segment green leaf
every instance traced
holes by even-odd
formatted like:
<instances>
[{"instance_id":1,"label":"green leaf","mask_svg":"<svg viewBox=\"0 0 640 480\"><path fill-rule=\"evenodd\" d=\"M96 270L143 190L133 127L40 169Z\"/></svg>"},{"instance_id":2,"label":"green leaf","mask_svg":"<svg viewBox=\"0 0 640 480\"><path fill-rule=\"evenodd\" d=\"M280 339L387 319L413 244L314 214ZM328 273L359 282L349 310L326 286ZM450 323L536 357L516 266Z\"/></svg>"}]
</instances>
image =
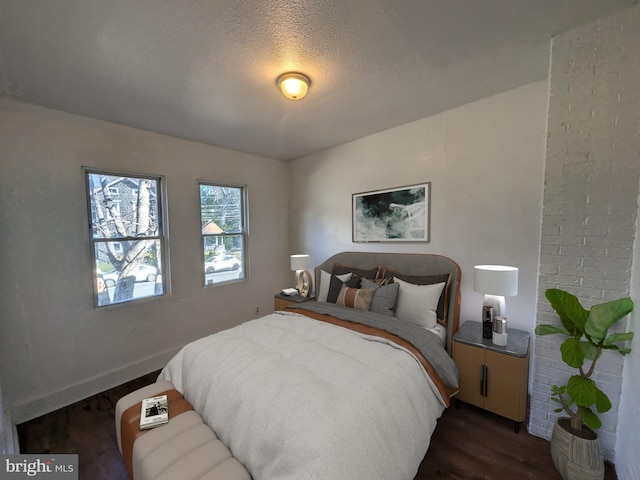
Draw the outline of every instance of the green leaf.
<instances>
[{"instance_id":1,"label":"green leaf","mask_svg":"<svg viewBox=\"0 0 640 480\"><path fill-rule=\"evenodd\" d=\"M560 333L568 336L572 336L568 331L563 328L559 328L555 326L547 324L541 324L535 327L535 333L538 335L547 335Z\"/></svg>"},{"instance_id":2,"label":"green leaf","mask_svg":"<svg viewBox=\"0 0 640 480\"><path fill-rule=\"evenodd\" d=\"M591 411L591 409L585 407L581 407L580 409L582 413L582 419L584 424L595 430L599 429L601 426L601 422L598 416Z\"/></svg>"},{"instance_id":3,"label":"green leaf","mask_svg":"<svg viewBox=\"0 0 640 480\"><path fill-rule=\"evenodd\" d=\"M605 393L600 390L596 388L596 408L599 413L604 413L610 410L612 406L610 401L608 397Z\"/></svg>"},{"instance_id":4,"label":"green leaf","mask_svg":"<svg viewBox=\"0 0 640 480\"><path fill-rule=\"evenodd\" d=\"M566 393L567 388L565 385L558 387L557 385L553 385L552 384L551 389L554 394Z\"/></svg>"},{"instance_id":5,"label":"green leaf","mask_svg":"<svg viewBox=\"0 0 640 480\"><path fill-rule=\"evenodd\" d=\"M547 289L545 295L551 305L558 314L563 325L567 331L572 332L571 335L575 335L574 330L577 329L580 334L584 331L585 323L589 313L580 303L577 297L563 290L557 289Z\"/></svg>"},{"instance_id":6,"label":"green leaf","mask_svg":"<svg viewBox=\"0 0 640 480\"><path fill-rule=\"evenodd\" d=\"M587 359L592 361L596 359L596 356L599 356L597 347L591 343L587 341L582 341L581 344L586 360Z\"/></svg>"},{"instance_id":7,"label":"green leaf","mask_svg":"<svg viewBox=\"0 0 640 480\"><path fill-rule=\"evenodd\" d=\"M582 348L582 343L577 338L571 337L566 339L561 346L560 349L562 356L563 361L568 365L575 368L579 368L584 364L585 354Z\"/></svg>"},{"instance_id":8,"label":"green leaf","mask_svg":"<svg viewBox=\"0 0 640 480\"><path fill-rule=\"evenodd\" d=\"M633 332L628 332L626 333L614 333L609 336L603 341L603 345L608 346L621 342L628 341L632 341L634 334Z\"/></svg>"},{"instance_id":9,"label":"green leaf","mask_svg":"<svg viewBox=\"0 0 640 480\"><path fill-rule=\"evenodd\" d=\"M591 379L582 377L578 375L574 375L569 378L567 386L567 391L569 395L579 407L588 407L594 404L596 400L597 389L595 383Z\"/></svg>"},{"instance_id":10,"label":"green leaf","mask_svg":"<svg viewBox=\"0 0 640 480\"><path fill-rule=\"evenodd\" d=\"M606 336L609 328L615 323L623 318L633 310L633 302L629 296L612 301L593 306L588 315L584 328L585 333L597 344L602 343Z\"/></svg>"},{"instance_id":11,"label":"green leaf","mask_svg":"<svg viewBox=\"0 0 640 480\"><path fill-rule=\"evenodd\" d=\"M623 355L626 355L630 353L631 351L631 349L630 348L622 347L618 349L618 352Z\"/></svg>"}]
</instances>

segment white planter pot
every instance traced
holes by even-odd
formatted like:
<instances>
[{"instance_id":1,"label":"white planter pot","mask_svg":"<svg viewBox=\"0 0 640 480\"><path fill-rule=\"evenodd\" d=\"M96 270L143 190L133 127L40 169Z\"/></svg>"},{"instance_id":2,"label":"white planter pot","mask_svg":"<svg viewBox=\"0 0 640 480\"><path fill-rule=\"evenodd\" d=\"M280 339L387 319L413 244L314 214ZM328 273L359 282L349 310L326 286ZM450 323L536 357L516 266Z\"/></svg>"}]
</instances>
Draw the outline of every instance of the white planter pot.
<instances>
[{"instance_id":1,"label":"white planter pot","mask_svg":"<svg viewBox=\"0 0 640 480\"><path fill-rule=\"evenodd\" d=\"M556 420L552 433L551 444L551 456L557 470L564 480L604 480L604 461L598 443L597 434L583 424L584 437L575 435L563 427L564 423L570 427L570 419L565 416Z\"/></svg>"}]
</instances>

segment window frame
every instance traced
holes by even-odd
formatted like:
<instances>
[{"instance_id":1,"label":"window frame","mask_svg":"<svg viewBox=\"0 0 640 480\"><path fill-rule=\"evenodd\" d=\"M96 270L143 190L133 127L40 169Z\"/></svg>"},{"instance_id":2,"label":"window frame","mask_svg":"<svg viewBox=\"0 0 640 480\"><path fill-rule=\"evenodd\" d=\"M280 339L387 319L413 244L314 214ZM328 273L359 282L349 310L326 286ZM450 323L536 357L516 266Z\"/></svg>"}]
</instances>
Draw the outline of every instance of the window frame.
<instances>
[{"instance_id":1,"label":"window frame","mask_svg":"<svg viewBox=\"0 0 640 480\"><path fill-rule=\"evenodd\" d=\"M166 178L162 175L129 172L122 170L113 170L83 166L82 171L85 184L85 189L87 221L87 229L91 267L93 297L94 307L100 309L156 300L165 297L170 294L169 238ZM93 201L91 188L90 175L102 175L126 178L144 179L151 180L157 183L156 195L157 223L157 235L144 237L148 240L156 240L160 243L159 262L161 266L159 273L161 277L162 293L122 301L115 303L100 304L97 266L96 261L96 249L98 244L112 242L134 241L140 238L131 236L123 237L94 238L93 231Z\"/></svg>"},{"instance_id":2,"label":"window frame","mask_svg":"<svg viewBox=\"0 0 640 480\"><path fill-rule=\"evenodd\" d=\"M248 190L246 185L217 182L206 180L198 180L198 194L201 246L201 258L203 286L206 288L230 284L247 280L249 271L248 264L248 246L249 242L248 227L249 223L248 218ZM201 187L204 186L218 188L232 188L240 190L240 211L241 217L240 228L240 232L232 233L206 234L202 232L203 227L202 222L202 206ZM242 240L242 254L241 277L218 282L207 283L207 274L204 267L206 238L228 237L231 236L239 236Z\"/></svg>"}]
</instances>

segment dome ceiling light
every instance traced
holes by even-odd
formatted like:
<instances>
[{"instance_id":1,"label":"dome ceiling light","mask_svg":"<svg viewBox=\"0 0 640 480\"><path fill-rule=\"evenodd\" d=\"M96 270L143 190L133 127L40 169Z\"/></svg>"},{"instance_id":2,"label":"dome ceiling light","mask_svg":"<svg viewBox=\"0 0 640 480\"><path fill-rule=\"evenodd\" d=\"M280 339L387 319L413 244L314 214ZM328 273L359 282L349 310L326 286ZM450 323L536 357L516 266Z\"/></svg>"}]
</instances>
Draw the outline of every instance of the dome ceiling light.
<instances>
[{"instance_id":1,"label":"dome ceiling light","mask_svg":"<svg viewBox=\"0 0 640 480\"><path fill-rule=\"evenodd\" d=\"M297 100L302 99L306 94L311 81L306 75L295 72L289 72L283 74L278 77L276 83L281 90L284 96L290 99Z\"/></svg>"}]
</instances>

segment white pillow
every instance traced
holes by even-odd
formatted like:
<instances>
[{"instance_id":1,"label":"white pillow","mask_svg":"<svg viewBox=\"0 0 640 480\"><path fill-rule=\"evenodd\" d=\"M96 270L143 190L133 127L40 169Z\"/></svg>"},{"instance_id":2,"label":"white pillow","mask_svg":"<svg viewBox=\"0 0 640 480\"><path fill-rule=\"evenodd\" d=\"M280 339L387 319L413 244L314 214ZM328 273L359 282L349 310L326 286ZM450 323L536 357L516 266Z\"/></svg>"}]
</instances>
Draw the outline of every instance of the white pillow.
<instances>
[{"instance_id":1,"label":"white pillow","mask_svg":"<svg viewBox=\"0 0 640 480\"><path fill-rule=\"evenodd\" d=\"M395 277L393 281L400 285L395 312L395 316L401 320L410 322L426 328L434 328L437 323L437 314L436 312L441 294L446 282L436 284L422 285L411 284Z\"/></svg>"},{"instance_id":2,"label":"white pillow","mask_svg":"<svg viewBox=\"0 0 640 480\"><path fill-rule=\"evenodd\" d=\"M318 302L326 302L328 294L331 278L331 274L321 269L320 284L317 289L316 300ZM337 278L344 282L352 278L353 273L346 273L341 275L337 275Z\"/></svg>"}]
</instances>

